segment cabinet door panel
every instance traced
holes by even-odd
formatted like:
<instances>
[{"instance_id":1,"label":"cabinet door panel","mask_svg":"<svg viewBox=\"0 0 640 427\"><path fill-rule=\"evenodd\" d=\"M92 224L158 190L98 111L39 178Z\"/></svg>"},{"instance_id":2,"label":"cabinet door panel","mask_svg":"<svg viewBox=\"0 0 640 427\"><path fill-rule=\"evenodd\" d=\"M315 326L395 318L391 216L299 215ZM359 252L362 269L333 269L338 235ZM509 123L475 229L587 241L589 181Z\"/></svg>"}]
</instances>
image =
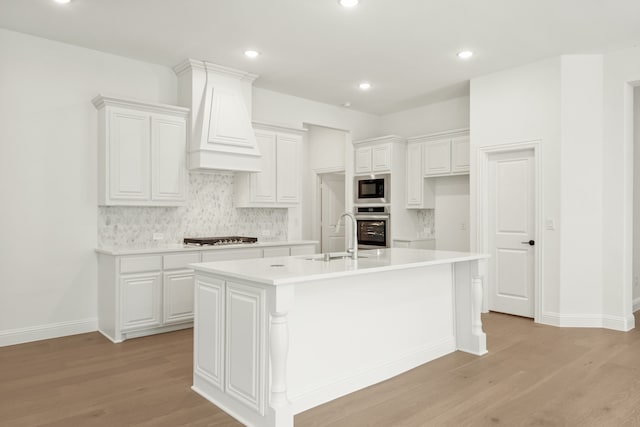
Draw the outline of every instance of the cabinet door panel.
<instances>
[{"instance_id":1,"label":"cabinet door panel","mask_svg":"<svg viewBox=\"0 0 640 427\"><path fill-rule=\"evenodd\" d=\"M175 271L164 273L163 282L163 302L164 308L163 319L164 323L175 323L193 320L194 282L194 271L186 268L185 270Z\"/></svg>"},{"instance_id":2,"label":"cabinet door panel","mask_svg":"<svg viewBox=\"0 0 640 427\"><path fill-rule=\"evenodd\" d=\"M450 173L451 169L451 162L450 139L426 142L424 153L424 157L425 175L434 175Z\"/></svg>"},{"instance_id":3,"label":"cabinet door panel","mask_svg":"<svg viewBox=\"0 0 640 427\"><path fill-rule=\"evenodd\" d=\"M151 122L152 146L152 199L167 201L184 201L186 196L186 123L184 119L167 116L154 115Z\"/></svg>"},{"instance_id":4,"label":"cabinet door panel","mask_svg":"<svg viewBox=\"0 0 640 427\"><path fill-rule=\"evenodd\" d=\"M266 375L265 362L265 345L266 325L264 320L265 302L265 293L263 289L255 288L227 281L226 286L226 318L225 391L230 395L263 414L265 405L264 391L263 386Z\"/></svg>"},{"instance_id":5,"label":"cabinet door panel","mask_svg":"<svg viewBox=\"0 0 640 427\"><path fill-rule=\"evenodd\" d=\"M423 199L423 184L424 178L422 168L422 155L423 145L418 143L413 144L409 144L407 150L407 206L412 207L416 206L418 207L422 205Z\"/></svg>"},{"instance_id":6,"label":"cabinet door panel","mask_svg":"<svg viewBox=\"0 0 640 427\"><path fill-rule=\"evenodd\" d=\"M140 201L149 200L150 196L150 135L149 114L140 112L120 110L113 110L111 113L109 131L109 198L116 200L129 200Z\"/></svg>"},{"instance_id":7,"label":"cabinet door panel","mask_svg":"<svg viewBox=\"0 0 640 427\"><path fill-rule=\"evenodd\" d=\"M224 343L224 312L225 308L224 297L224 282L220 280L206 277L198 276L195 283L196 292L195 301L196 305L195 316L195 332L197 336L195 340L194 356L194 370L221 390L223 389Z\"/></svg>"},{"instance_id":8,"label":"cabinet door panel","mask_svg":"<svg viewBox=\"0 0 640 427\"><path fill-rule=\"evenodd\" d=\"M372 147L372 171L375 172L389 171L391 168L391 144L385 144L378 146Z\"/></svg>"},{"instance_id":9,"label":"cabinet door panel","mask_svg":"<svg viewBox=\"0 0 640 427\"><path fill-rule=\"evenodd\" d=\"M262 156L261 163L262 171L251 174L251 198L252 202L261 203L276 203L276 133L259 131L261 132L256 132L256 138L259 149Z\"/></svg>"},{"instance_id":10,"label":"cabinet door panel","mask_svg":"<svg viewBox=\"0 0 640 427\"><path fill-rule=\"evenodd\" d=\"M299 172L299 167L300 159L298 154L300 140L297 136L282 135L278 135L277 140L277 156L276 163L277 173L276 182L277 192L277 203L297 203L299 200L299 183L300 179Z\"/></svg>"},{"instance_id":11,"label":"cabinet door panel","mask_svg":"<svg viewBox=\"0 0 640 427\"><path fill-rule=\"evenodd\" d=\"M121 324L123 330L137 328L156 326L160 325L161 285L161 272L153 272L153 273L121 275Z\"/></svg>"},{"instance_id":12,"label":"cabinet door panel","mask_svg":"<svg viewBox=\"0 0 640 427\"><path fill-rule=\"evenodd\" d=\"M355 154L355 173L370 173L372 169L372 151L370 146L366 148L360 148L356 149Z\"/></svg>"},{"instance_id":13,"label":"cabinet door panel","mask_svg":"<svg viewBox=\"0 0 640 427\"><path fill-rule=\"evenodd\" d=\"M263 258L263 250L260 248L248 248L246 249L223 249L212 251L207 252L203 252L202 257L202 262L209 262L231 260L259 258Z\"/></svg>"},{"instance_id":14,"label":"cabinet door panel","mask_svg":"<svg viewBox=\"0 0 640 427\"><path fill-rule=\"evenodd\" d=\"M470 168L470 152L469 137L467 136L462 137L454 138L451 143L452 163L452 167L451 172L456 173L469 172Z\"/></svg>"}]
</instances>

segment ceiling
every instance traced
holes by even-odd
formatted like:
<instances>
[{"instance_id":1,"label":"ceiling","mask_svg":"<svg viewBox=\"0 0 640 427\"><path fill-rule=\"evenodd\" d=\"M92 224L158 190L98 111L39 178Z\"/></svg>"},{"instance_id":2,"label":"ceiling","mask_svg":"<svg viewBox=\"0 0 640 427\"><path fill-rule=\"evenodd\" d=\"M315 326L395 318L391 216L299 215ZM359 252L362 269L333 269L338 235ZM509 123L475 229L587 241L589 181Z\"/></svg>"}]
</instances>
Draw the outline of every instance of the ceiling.
<instances>
[{"instance_id":1,"label":"ceiling","mask_svg":"<svg viewBox=\"0 0 640 427\"><path fill-rule=\"evenodd\" d=\"M335 105L350 102L353 109L376 114L385 114L467 94L469 78L562 54L599 53L640 44L640 0L364 0L354 9L341 8L336 0L74 0L64 7L49 0L0 0L0 27L171 67L188 57L207 61L260 74L255 86ZM474 58L465 61L458 59L455 53L465 49L474 50ZM253 61L245 57L243 51L252 48L263 54ZM367 92L358 89L358 83L367 80L374 86Z\"/></svg>"}]
</instances>

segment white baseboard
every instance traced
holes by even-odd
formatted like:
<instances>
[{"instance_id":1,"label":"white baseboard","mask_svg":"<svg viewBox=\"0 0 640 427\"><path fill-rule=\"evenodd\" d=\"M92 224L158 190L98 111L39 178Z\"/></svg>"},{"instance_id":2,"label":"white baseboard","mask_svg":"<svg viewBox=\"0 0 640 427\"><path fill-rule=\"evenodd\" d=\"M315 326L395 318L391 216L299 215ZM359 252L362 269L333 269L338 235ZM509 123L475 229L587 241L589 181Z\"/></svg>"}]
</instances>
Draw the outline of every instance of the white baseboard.
<instances>
[{"instance_id":1,"label":"white baseboard","mask_svg":"<svg viewBox=\"0 0 640 427\"><path fill-rule=\"evenodd\" d=\"M574 327L597 328L603 328L621 331L627 331L634 328L634 318L628 319L623 317L595 314L562 314L551 312L544 312L538 323L560 327Z\"/></svg>"},{"instance_id":2,"label":"white baseboard","mask_svg":"<svg viewBox=\"0 0 640 427\"><path fill-rule=\"evenodd\" d=\"M11 330L4 331L0 331L0 347L54 338L96 331L97 329L97 318L92 318L73 321L61 322Z\"/></svg>"}]
</instances>

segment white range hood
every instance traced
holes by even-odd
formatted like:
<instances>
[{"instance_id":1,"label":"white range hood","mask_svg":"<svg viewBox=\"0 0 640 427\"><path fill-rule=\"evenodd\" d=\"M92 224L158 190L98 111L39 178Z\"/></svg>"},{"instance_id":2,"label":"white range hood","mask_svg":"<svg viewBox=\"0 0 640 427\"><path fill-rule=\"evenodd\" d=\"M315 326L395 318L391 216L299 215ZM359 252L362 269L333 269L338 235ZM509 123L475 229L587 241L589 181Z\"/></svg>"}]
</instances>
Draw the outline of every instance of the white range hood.
<instances>
[{"instance_id":1,"label":"white range hood","mask_svg":"<svg viewBox=\"0 0 640 427\"><path fill-rule=\"evenodd\" d=\"M249 73L198 60L188 59L173 68L178 78L178 101L180 105L191 109L190 130L190 141L188 151L188 169L220 170L254 172L260 171L260 154L251 122L251 112L252 82L259 76Z\"/></svg>"}]
</instances>

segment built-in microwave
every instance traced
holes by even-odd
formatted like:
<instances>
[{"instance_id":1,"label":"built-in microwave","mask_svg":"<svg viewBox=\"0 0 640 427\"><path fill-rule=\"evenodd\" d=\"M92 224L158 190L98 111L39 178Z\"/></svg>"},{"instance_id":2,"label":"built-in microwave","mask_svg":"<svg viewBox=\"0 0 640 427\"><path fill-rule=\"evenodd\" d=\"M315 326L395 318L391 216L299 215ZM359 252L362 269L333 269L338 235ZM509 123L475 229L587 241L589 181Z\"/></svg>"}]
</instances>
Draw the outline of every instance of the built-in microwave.
<instances>
[{"instance_id":1,"label":"built-in microwave","mask_svg":"<svg viewBox=\"0 0 640 427\"><path fill-rule=\"evenodd\" d=\"M354 204L367 204L371 203L380 204L385 204L390 203L390 174L381 174L377 175L356 176L354 179Z\"/></svg>"}]
</instances>

